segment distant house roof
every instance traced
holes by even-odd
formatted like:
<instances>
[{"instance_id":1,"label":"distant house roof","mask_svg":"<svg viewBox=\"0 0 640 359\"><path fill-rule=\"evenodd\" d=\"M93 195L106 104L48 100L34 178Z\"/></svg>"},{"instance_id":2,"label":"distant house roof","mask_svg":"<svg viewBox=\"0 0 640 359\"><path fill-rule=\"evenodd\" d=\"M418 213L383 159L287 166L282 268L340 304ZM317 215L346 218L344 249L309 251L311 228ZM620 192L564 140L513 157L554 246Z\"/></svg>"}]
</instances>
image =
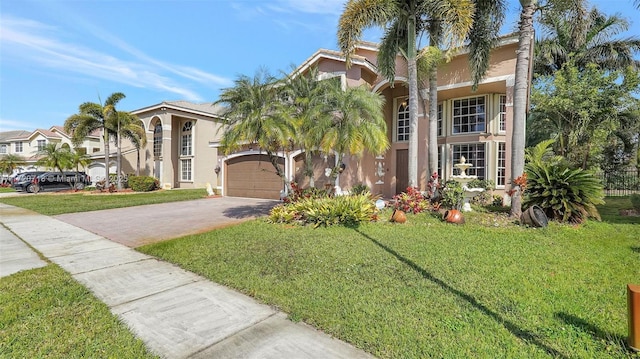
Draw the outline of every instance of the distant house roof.
<instances>
[{"instance_id":1,"label":"distant house roof","mask_svg":"<svg viewBox=\"0 0 640 359\"><path fill-rule=\"evenodd\" d=\"M26 138L30 133L31 135L31 131L21 130L14 130L12 131L4 131L0 132L0 142L8 142L11 140L13 140L21 138Z\"/></svg>"},{"instance_id":2,"label":"distant house roof","mask_svg":"<svg viewBox=\"0 0 640 359\"><path fill-rule=\"evenodd\" d=\"M130 113L138 114L154 110L163 110L169 109L203 115L210 117L220 118L224 112L224 108L211 102L207 103L194 103L187 101L162 101L164 102L132 111Z\"/></svg>"}]
</instances>

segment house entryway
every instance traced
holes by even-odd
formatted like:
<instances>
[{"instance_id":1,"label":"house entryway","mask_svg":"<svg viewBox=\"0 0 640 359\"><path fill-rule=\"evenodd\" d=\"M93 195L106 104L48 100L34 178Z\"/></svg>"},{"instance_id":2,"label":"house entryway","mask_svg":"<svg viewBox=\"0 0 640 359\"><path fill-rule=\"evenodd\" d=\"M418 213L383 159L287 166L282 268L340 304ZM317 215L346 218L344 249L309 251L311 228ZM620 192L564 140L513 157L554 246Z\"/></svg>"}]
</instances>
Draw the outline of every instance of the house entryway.
<instances>
[{"instance_id":1,"label":"house entryway","mask_svg":"<svg viewBox=\"0 0 640 359\"><path fill-rule=\"evenodd\" d=\"M396 150L396 194L403 192L405 192L409 184L408 177L408 152L407 148L402 150Z\"/></svg>"}]
</instances>

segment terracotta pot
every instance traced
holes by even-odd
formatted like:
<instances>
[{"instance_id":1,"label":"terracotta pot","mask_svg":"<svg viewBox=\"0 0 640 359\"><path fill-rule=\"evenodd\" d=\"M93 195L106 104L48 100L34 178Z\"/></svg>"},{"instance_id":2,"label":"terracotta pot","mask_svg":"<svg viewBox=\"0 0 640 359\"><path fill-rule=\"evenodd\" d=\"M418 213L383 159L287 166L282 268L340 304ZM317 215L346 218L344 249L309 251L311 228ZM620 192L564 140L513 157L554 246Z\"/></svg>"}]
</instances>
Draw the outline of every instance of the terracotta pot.
<instances>
[{"instance_id":1,"label":"terracotta pot","mask_svg":"<svg viewBox=\"0 0 640 359\"><path fill-rule=\"evenodd\" d=\"M548 224L548 219L544 211L537 205L533 205L523 212L521 216L521 221L526 225L534 227L546 227Z\"/></svg>"},{"instance_id":2,"label":"terracotta pot","mask_svg":"<svg viewBox=\"0 0 640 359\"><path fill-rule=\"evenodd\" d=\"M406 221L406 215L403 211L395 208L390 219L391 222L401 223L405 223Z\"/></svg>"},{"instance_id":3,"label":"terracotta pot","mask_svg":"<svg viewBox=\"0 0 640 359\"><path fill-rule=\"evenodd\" d=\"M464 223L464 218L461 212L455 209L451 209L444 212L443 218L446 222L451 223L460 224Z\"/></svg>"}]
</instances>

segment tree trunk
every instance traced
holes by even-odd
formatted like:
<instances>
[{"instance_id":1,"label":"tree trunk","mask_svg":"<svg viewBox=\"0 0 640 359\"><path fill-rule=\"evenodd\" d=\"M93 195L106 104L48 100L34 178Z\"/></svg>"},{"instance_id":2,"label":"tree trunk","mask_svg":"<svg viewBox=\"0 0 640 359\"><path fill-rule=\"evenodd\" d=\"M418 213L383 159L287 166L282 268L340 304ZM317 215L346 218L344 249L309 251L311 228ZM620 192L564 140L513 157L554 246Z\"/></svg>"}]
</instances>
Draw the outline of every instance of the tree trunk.
<instances>
[{"instance_id":1,"label":"tree trunk","mask_svg":"<svg viewBox=\"0 0 640 359\"><path fill-rule=\"evenodd\" d=\"M266 151L270 161L276 171L276 174L282 179L285 189L285 195L286 195L291 192L291 189L290 184L286 177L285 173L281 167L278 162L279 157L275 155L270 151Z\"/></svg>"},{"instance_id":2,"label":"tree trunk","mask_svg":"<svg viewBox=\"0 0 640 359\"><path fill-rule=\"evenodd\" d=\"M429 168L429 175L437 173L438 165L438 146L437 142L438 134L438 110L437 87L437 67L434 67L429 75L429 131L428 146Z\"/></svg>"},{"instance_id":3,"label":"tree trunk","mask_svg":"<svg viewBox=\"0 0 640 359\"><path fill-rule=\"evenodd\" d=\"M415 17L409 16L407 32L408 32L407 64L408 68L409 96L409 133L408 156L408 178L409 186L414 187L418 186L418 96L417 73L416 34L416 26Z\"/></svg>"},{"instance_id":4,"label":"tree trunk","mask_svg":"<svg viewBox=\"0 0 640 359\"><path fill-rule=\"evenodd\" d=\"M105 179L105 188L108 189L110 185L109 172L109 162L110 156L109 135L108 131L106 127L103 127L104 134L103 136L105 144L105 170L106 174Z\"/></svg>"},{"instance_id":5,"label":"tree trunk","mask_svg":"<svg viewBox=\"0 0 640 359\"><path fill-rule=\"evenodd\" d=\"M141 149L137 148L137 153L136 170L136 176L139 176L140 174L140 150Z\"/></svg>"},{"instance_id":6,"label":"tree trunk","mask_svg":"<svg viewBox=\"0 0 640 359\"><path fill-rule=\"evenodd\" d=\"M117 156L116 167L117 167L116 172L116 176L117 189L120 191L122 189L121 180L121 146L120 135L118 132L116 147L117 145Z\"/></svg>"},{"instance_id":7,"label":"tree trunk","mask_svg":"<svg viewBox=\"0 0 640 359\"><path fill-rule=\"evenodd\" d=\"M525 140L525 134L528 100L530 67L531 63L531 49L533 37L533 16L536 6L536 0L520 0L522 8L520 17L519 32L519 42L517 54L515 74L514 97L514 111L511 153L511 217L520 218L522 211L522 190L515 180L524 174Z\"/></svg>"}]
</instances>

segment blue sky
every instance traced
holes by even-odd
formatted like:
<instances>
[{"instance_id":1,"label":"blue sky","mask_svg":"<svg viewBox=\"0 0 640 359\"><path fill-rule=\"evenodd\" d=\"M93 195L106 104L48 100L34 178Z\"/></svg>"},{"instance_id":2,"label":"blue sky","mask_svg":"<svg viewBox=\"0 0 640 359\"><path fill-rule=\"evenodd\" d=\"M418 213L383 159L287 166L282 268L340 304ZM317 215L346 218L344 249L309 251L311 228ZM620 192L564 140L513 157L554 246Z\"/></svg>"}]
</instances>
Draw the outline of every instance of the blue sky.
<instances>
[{"instance_id":1,"label":"blue sky","mask_svg":"<svg viewBox=\"0 0 640 359\"><path fill-rule=\"evenodd\" d=\"M301 63L320 48L337 49L335 32L344 0L82 0L5 0L0 5L0 131L19 129L27 130L62 125L67 117L77 112L82 102L100 102L114 92L122 92L127 96L119 104L119 110L130 111L165 101L184 100L195 102L215 102L221 89L232 85L239 74L252 75L262 66L276 74ZM626 35L640 36L640 11L633 8L631 0L600 0L592 2L608 13L620 13L628 17L633 26ZM517 0L510 0L505 33L515 28L519 6ZM378 32L369 31L365 40L378 41Z\"/></svg>"}]
</instances>

